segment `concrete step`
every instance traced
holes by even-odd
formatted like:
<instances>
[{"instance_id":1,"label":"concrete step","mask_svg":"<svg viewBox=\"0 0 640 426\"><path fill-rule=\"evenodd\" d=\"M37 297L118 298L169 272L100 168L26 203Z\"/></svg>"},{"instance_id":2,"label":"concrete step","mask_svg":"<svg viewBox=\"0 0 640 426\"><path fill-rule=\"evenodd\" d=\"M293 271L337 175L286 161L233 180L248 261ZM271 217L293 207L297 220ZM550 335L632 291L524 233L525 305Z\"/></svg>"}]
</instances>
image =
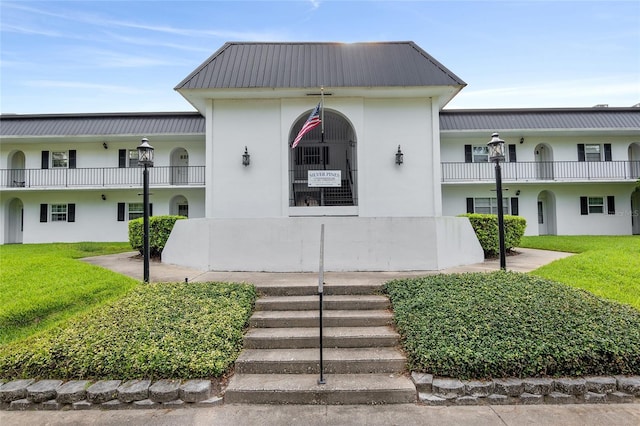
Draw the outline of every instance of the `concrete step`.
<instances>
[{"instance_id":1,"label":"concrete step","mask_svg":"<svg viewBox=\"0 0 640 426\"><path fill-rule=\"evenodd\" d=\"M328 310L357 310L378 309L382 310L390 308L390 303L387 297L380 295L328 295L323 297L323 309ZM319 310L319 296L317 295L299 296L267 296L259 298L256 302L255 309L260 311L265 310Z\"/></svg>"},{"instance_id":2,"label":"concrete step","mask_svg":"<svg viewBox=\"0 0 640 426\"><path fill-rule=\"evenodd\" d=\"M317 284L306 284L292 285L289 283L270 283L268 284L262 284L257 288L259 293L263 296L291 296L318 295L318 288ZM381 284L372 284L365 282L359 282L357 283L324 285L323 292L325 296L332 295L366 295L381 294Z\"/></svg>"},{"instance_id":3,"label":"concrete step","mask_svg":"<svg viewBox=\"0 0 640 426\"><path fill-rule=\"evenodd\" d=\"M321 385L316 384L320 375L308 374L294 375L286 374L282 375L274 374L236 374L231 379L225 393L224 403L257 404L312 404L335 405L366 404L389 404L416 403L416 390L410 379L402 375L376 374L361 375L357 374L331 375L323 375L327 384Z\"/></svg>"},{"instance_id":4,"label":"concrete step","mask_svg":"<svg viewBox=\"0 0 640 426\"><path fill-rule=\"evenodd\" d=\"M374 326L383 326L392 324L393 316L391 312L386 310L329 310L323 312L323 327L351 327ZM252 316L249 323L250 327L267 328L310 327L319 327L319 311L256 311Z\"/></svg>"},{"instance_id":5,"label":"concrete step","mask_svg":"<svg viewBox=\"0 0 640 426\"><path fill-rule=\"evenodd\" d=\"M319 349L304 348L306 349L246 349L242 351L235 364L235 373L240 374L308 374L319 373ZM323 352L323 361L324 371L328 374L398 373L404 372L406 366L406 359L400 351L394 348L325 348Z\"/></svg>"},{"instance_id":6,"label":"concrete step","mask_svg":"<svg viewBox=\"0 0 640 426\"><path fill-rule=\"evenodd\" d=\"M246 334L244 340L244 348L251 349L319 348L319 327L296 327L294 328L252 328ZM325 348L338 347L342 348L353 347L392 347L399 344L399 335L391 326L379 326L377 327L323 327L323 344Z\"/></svg>"}]
</instances>

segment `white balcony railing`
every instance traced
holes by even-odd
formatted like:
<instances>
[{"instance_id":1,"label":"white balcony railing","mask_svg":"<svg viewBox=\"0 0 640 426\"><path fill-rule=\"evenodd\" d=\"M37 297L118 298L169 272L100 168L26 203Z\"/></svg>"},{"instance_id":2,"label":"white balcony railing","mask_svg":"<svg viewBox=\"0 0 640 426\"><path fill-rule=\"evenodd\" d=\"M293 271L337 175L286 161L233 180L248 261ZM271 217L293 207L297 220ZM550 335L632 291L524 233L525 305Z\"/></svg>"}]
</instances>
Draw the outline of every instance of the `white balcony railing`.
<instances>
[{"instance_id":1,"label":"white balcony railing","mask_svg":"<svg viewBox=\"0 0 640 426\"><path fill-rule=\"evenodd\" d=\"M640 161L616 161L594 162L561 161L553 162L513 162L501 163L502 179L506 181L612 181L637 180L640 176ZM462 182L495 181L494 163L486 163L443 162L442 167L442 182Z\"/></svg>"},{"instance_id":2,"label":"white balcony railing","mask_svg":"<svg viewBox=\"0 0 640 426\"><path fill-rule=\"evenodd\" d=\"M85 188L96 187L115 188L142 187L142 168L82 168L68 169L63 169L0 169L0 188ZM149 186L203 186L205 182L205 166L165 166L149 168Z\"/></svg>"}]
</instances>

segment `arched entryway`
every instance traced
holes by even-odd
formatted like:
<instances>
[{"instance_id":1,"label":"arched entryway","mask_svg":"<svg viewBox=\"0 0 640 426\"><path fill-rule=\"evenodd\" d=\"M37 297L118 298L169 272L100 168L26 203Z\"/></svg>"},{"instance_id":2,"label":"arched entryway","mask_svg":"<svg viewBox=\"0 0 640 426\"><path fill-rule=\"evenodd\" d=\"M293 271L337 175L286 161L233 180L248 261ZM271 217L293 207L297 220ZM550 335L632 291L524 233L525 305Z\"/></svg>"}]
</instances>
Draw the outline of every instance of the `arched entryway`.
<instances>
[{"instance_id":1,"label":"arched entryway","mask_svg":"<svg viewBox=\"0 0 640 426\"><path fill-rule=\"evenodd\" d=\"M357 161L356 136L352 125L346 118L337 112L325 109L324 114L324 136L322 132L322 126L318 126L306 134L296 148L290 149L289 162L289 178L290 206L358 206L357 187ZM289 147L308 117L310 110L299 117L293 126L289 135ZM329 174L327 179L315 172L327 171L338 172Z\"/></svg>"},{"instance_id":2,"label":"arched entryway","mask_svg":"<svg viewBox=\"0 0 640 426\"><path fill-rule=\"evenodd\" d=\"M10 173L8 175L8 179L7 186L12 187L25 187L25 154L21 151L13 151L9 156L8 168L10 169Z\"/></svg>"},{"instance_id":3,"label":"arched entryway","mask_svg":"<svg viewBox=\"0 0 640 426\"><path fill-rule=\"evenodd\" d=\"M538 229L538 235L557 235L556 214L556 204L555 193L545 190L540 192L537 198Z\"/></svg>"},{"instance_id":4,"label":"arched entryway","mask_svg":"<svg viewBox=\"0 0 640 426\"><path fill-rule=\"evenodd\" d=\"M628 148L629 171L631 179L636 179L640 178L640 143L631 143Z\"/></svg>"},{"instance_id":5,"label":"arched entryway","mask_svg":"<svg viewBox=\"0 0 640 426\"><path fill-rule=\"evenodd\" d=\"M6 216L5 229L5 244L19 244L23 242L24 212L24 208L22 200L15 198L8 202L6 211L5 212Z\"/></svg>"},{"instance_id":6,"label":"arched entryway","mask_svg":"<svg viewBox=\"0 0 640 426\"><path fill-rule=\"evenodd\" d=\"M189 155L186 149L182 148L177 148L172 151L171 156L170 162L171 168L171 183L174 185L181 185L189 183L189 177L188 173L189 169Z\"/></svg>"},{"instance_id":7,"label":"arched entryway","mask_svg":"<svg viewBox=\"0 0 640 426\"><path fill-rule=\"evenodd\" d=\"M170 202L170 215L177 215L182 216L189 217L189 206L187 198L181 195L177 195L172 198Z\"/></svg>"},{"instance_id":8,"label":"arched entryway","mask_svg":"<svg viewBox=\"0 0 640 426\"><path fill-rule=\"evenodd\" d=\"M553 159L553 152L551 147L545 143L541 143L536 146L534 150L534 156L536 163L536 178L540 180L554 180Z\"/></svg>"}]
</instances>

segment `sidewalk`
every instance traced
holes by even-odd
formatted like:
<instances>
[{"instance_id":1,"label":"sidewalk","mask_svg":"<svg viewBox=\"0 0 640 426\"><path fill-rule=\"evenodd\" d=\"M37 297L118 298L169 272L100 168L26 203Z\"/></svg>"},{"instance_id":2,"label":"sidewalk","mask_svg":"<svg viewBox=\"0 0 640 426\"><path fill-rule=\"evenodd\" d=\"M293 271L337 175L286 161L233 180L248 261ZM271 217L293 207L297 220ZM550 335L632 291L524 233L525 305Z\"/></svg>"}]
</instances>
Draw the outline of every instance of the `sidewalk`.
<instances>
[{"instance_id":1,"label":"sidewalk","mask_svg":"<svg viewBox=\"0 0 640 426\"><path fill-rule=\"evenodd\" d=\"M640 425L640 403L616 404L531 405L436 407L411 404L368 406L246 405L224 404L216 407L202 408L97 411L38 411L16 412L0 411L0 426L42 425L173 425L324 425L439 425L498 425L505 426L528 425L599 426L603 425L632 426ZM317 285L318 273L213 272L205 272L152 261L150 268L150 277L152 282L171 282L187 280L191 282L218 281L244 281L253 283L257 286L284 284L292 280L302 284ZM478 264L438 271L385 272L330 272L325 274L325 283L368 281L382 283L391 279L431 274L491 271L499 269L498 259ZM527 272L571 254L518 248L519 255L507 257L507 271ZM131 253L89 258L84 261L142 280L142 261Z\"/></svg>"}]
</instances>

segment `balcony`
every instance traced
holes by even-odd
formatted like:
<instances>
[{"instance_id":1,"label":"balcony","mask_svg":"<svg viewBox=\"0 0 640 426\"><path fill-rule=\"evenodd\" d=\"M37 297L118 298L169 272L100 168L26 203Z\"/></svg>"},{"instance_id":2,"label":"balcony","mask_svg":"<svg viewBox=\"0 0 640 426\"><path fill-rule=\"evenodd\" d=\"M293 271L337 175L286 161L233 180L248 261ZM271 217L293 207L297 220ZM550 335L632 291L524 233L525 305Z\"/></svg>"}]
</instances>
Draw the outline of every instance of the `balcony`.
<instances>
[{"instance_id":1,"label":"balcony","mask_svg":"<svg viewBox=\"0 0 640 426\"><path fill-rule=\"evenodd\" d=\"M596 181L604 182L621 181L636 181L640 176L640 161L616 161L594 162L562 161L554 161L552 162L513 162L501 163L502 177L503 181L518 182L552 181L569 182ZM441 162L442 183L492 182L495 181L495 165L490 163Z\"/></svg>"},{"instance_id":2,"label":"balcony","mask_svg":"<svg viewBox=\"0 0 640 426\"><path fill-rule=\"evenodd\" d=\"M142 186L142 168L78 168L72 169L63 168L59 169L0 169L0 189L49 189L72 188L126 188ZM184 186L188 187L205 186L205 166L165 166L149 168L149 184L153 187L161 187Z\"/></svg>"}]
</instances>

